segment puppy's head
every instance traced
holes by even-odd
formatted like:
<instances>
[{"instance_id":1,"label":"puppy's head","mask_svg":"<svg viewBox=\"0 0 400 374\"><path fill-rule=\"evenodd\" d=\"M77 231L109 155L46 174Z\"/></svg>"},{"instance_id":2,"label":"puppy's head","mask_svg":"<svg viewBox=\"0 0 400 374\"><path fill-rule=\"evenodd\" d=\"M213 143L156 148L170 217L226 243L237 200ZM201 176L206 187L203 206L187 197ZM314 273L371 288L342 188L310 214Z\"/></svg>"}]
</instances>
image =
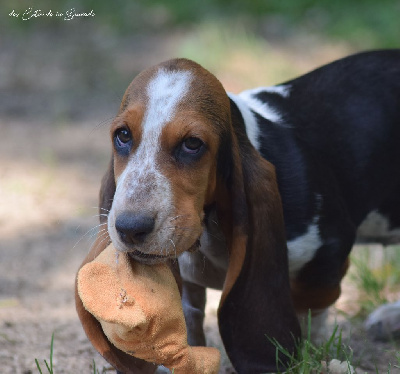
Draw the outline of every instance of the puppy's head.
<instances>
[{"instance_id":1,"label":"puppy's head","mask_svg":"<svg viewBox=\"0 0 400 374\"><path fill-rule=\"evenodd\" d=\"M223 88L216 78L194 62L181 59L166 62L143 72L130 85L123 99L119 113L111 127L111 137L113 145L113 161L103 181L100 198L102 209L110 209L108 217L108 232L117 250L128 252L135 259L149 264L164 261L196 246L203 229L204 212L211 206L215 207L221 229L224 234L229 255L229 262L218 314L220 332L227 352L237 372L270 372L276 370L278 362L285 364L286 357L277 357L276 347L267 338L275 339L287 352L294 352L296 339L300 336L300 328L294 310L290 291L285 234L282 207L273 166L256 151L247 138L244 122L240 111L234 102L230 102Z\"/></svg>"},{"instance_id":2,"label":"puppy's head","mask_svg":"<svg viewBox=\"0 0 400 374\"><path fill-rule=\"evenodd\" d=\"M149 69L137 76L129 86L124 96L119 113L111 127L111 138L113 146L113 160L114 179L116 188L108 220L109 236L118 250L130 253L133 258L143 262L155 263L177 255L198 245L198 241L201 233L205 207L213 202L216 188L216 174L221 135L227 132L227 125L230 120L229 100L222 86L214 76L194 62L182 58L166 62Z\"/></svg>"}]
</instances>

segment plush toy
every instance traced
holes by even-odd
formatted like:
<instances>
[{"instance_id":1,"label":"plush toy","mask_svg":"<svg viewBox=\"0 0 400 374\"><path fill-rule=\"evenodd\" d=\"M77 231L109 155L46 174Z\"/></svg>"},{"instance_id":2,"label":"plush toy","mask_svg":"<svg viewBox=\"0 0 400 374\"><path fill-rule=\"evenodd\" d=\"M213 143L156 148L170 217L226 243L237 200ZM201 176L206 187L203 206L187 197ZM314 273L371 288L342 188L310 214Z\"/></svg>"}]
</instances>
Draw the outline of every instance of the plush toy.
<instances>
[{"instance_id":1,"label":"plush toy","mask_svg":"<svg viewBox=\"0 0 400 374\"><path fill-rule=\"evenodd\" d=\"M126 254L117 252L111 244L100 255L80 269L77 279L78 294L86 310L92 314L100 323L104 333L110 342L120 350L128 354L149 362L163 365L171 370L175 374L215 374L219 372L220 353L216 348L202 347L192 347L188 345L186 327L178 287L171 270L166 264L148 265L141 264L133 260Z\"/></svg>"}]
</instances>

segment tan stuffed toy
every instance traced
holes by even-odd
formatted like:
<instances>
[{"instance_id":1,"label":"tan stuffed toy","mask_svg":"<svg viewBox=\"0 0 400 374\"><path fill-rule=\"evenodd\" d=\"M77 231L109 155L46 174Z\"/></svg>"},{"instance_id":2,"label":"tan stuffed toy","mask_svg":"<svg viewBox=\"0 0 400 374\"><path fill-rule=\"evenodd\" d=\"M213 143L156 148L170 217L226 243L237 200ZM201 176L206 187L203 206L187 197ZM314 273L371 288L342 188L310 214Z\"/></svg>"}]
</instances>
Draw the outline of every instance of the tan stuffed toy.
<instances>
[{"instance_id":1,"label":"tan stuffed toy","mask_svg":"<svg viewBox=\"0 0 400 374\"><path fill-rule=\"evenodd\" d=\"M186 329L178 286L170 269L166 264L148 265L141 264L130 259L128 255L116 251L111 244L96 258L82 267L78 274L77 281L78 293L85 309L93 315L100 323L104 333L110 342L120 350L128 354L149 362L163 365L171 370L175 374L215 374L219 372L220 354L216 348L200 347L192 347L188 345Z\"/></svg>"}]
</instances>

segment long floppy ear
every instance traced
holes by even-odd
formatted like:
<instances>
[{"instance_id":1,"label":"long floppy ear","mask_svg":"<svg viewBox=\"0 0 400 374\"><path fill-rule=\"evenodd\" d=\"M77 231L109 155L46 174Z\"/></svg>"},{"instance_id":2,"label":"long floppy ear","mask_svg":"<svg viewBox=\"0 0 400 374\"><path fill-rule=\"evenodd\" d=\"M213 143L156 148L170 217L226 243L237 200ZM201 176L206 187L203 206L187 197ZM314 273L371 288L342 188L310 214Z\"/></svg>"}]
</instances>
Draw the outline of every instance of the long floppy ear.
<instances>
[{"instance_id":1,"label":"long floppy ear","mask_svg":"<svg viewBox=\"0 0 400 374\"><path fill-rule=\"evenodd\" d=\"M219 188L225 198L218 209L223 231L225 231L230 252L229 265L219 308L219 328L227 352L236 370L240 373L262 373L274 371L285 366L288 357L280 354L278 364L276 347L270 340L275 340L289 352L294 352L296 342L300 337L300 329L291 298L288 271L287 251L282 208L273 166L259 155L247 138L242 117L235 104L231 101L232 134L231 145L228 149L231 156L220 154L221 168L225 168L225 179Z\"/></svg>"},{"instance_id":2,"label":"long floppy ear","mask_svg":"<svg viewBox=\"0 0 400 374\"><path fill-rule=\"evenodd\" d=\"M87 336L96 350L116 369L125 374L153 374L158 366L139 359L138 359L119 350L113 345L109 341L105 335L100 324L93 315L86 311L80 298L77 289L77 284L75 281L75 297L76 309L82 325ZM100 192L100 214L105 214L111 209L112 201L115 191L115 184L113 164L113 159L111 159L108 169L102 181ZM98 236L90 251L84 260L80 267L93 260L106 248L109 242L107 236L103 233ZM105 215L100 215L100 219L101 223L105 223L107 219Z\"/></svg>"}]
</instances>

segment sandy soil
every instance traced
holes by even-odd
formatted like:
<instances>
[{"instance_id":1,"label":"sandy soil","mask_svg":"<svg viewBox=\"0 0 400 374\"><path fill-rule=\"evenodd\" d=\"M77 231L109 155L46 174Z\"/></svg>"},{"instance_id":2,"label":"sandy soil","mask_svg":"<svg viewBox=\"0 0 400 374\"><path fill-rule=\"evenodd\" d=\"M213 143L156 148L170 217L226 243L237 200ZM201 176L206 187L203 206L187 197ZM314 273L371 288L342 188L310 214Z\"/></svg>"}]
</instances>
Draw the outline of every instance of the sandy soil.
<instances>
[{"instance_id":1,"label":"sandy soil","mask_svg":"<svg viewBox=\"0 0 400 374\"><path fill-rule=\"evenodd\" d=\"M97 198L100 180L107 163L110 150L108 138L108 120L117 110L120 93L86 99L99 85L100 77L110 59L106 48L112 44L109 40L82 40L78 32L60 53L49 56L47 60L41 57L42 48L48 52L46 40L32 37L26 44L3 44L9 52L0 54L2 79L0 83L0 92L7 93L0 105L0 240L0 374L20 374L37 373L35 358L45 367L42 359L49 359L51 336L54 332L54 364L56 373L92 373L94 361L100 373L113 369L95 352L86 338L75 312L73 290L75 272L91 245L97 224ZM375 372L375 362L382 373L387 371L389 361L394 362L394 345L371 342L365 335L359 322L348 323L341 317L340 321L352 337L350 344L356 359L364 371ZM134 44L141 53L120 53L116 69L132 77L133 72L169 56L162 51L169 48L179 36L173 35L167 40L154 39L152 51L137 39ZM206 330L211 344L220 346L216 322L216 311L219 293L210 291L207 312ZM86 71L82 72L66 58L77 45L85 49L86 57L92 59ZM339 303L344 310L354 303L354 292L348 287ZM60 91L60 87L69 87L68 76L74 83L81 82L80 90ZM311 67L324 58L320 56L313 61L302 65ZM225 358L222 373L232 372ZM239 86L232 78L226 77L226 83ZM29 70L24 70L21 60L25 60ZM135 69L127 67L127 59L134 65ZM392 368L391 373L400 372Z\"/></svg>"}]
</instances>

